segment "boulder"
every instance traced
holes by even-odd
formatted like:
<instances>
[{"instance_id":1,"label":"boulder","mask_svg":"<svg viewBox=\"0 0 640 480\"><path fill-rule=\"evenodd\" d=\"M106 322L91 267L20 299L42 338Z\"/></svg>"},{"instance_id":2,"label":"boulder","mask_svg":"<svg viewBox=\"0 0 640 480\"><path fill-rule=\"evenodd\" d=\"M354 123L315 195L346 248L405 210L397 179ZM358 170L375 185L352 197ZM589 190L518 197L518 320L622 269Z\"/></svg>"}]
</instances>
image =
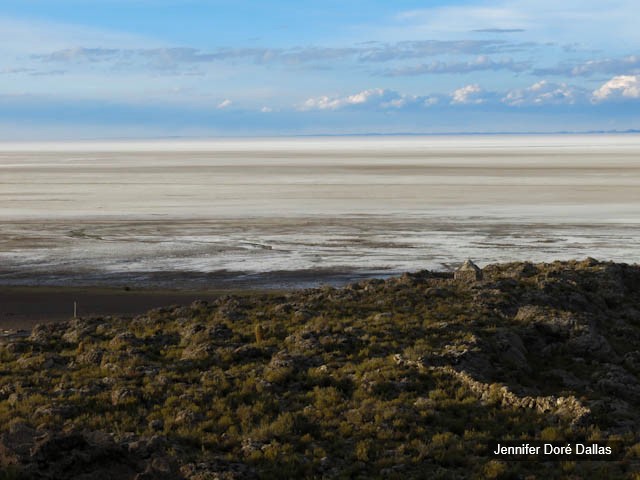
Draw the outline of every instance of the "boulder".
<instances>
[{"instance_id":1,"label":"boulder","mask_svg":"<svg viewBox=\"0 0 640 480\"><path fill-rule=\"evenodd\" d=\"M469 259L467 259L462 266L457 269L454 273L454 279L464 282L473 282L477 281L482 280L483 276L482 271L476 264Z\"/></svg>"}]
</instances>

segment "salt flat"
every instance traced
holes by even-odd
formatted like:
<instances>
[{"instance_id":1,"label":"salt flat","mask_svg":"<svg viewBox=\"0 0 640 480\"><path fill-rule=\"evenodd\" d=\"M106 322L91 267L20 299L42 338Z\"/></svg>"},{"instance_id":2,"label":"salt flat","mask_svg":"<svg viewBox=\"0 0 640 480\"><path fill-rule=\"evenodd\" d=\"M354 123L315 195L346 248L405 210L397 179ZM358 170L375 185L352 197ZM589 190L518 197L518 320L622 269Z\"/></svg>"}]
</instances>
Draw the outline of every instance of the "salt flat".
<instances>
[{"instance_id":1,"label":"salt flat","mask_svg":"<svg viewBox=\"0 0 640 480\"><path fill-rule=\"evenodd\" d=\"M564 136L527 136L371 138L330 138L169 142L92 142L33 144L0 144L0 282L7 284L52 283L56 284L131 283L178 286L182 283L222 281L277 284L287 271L287 285L298 282L296 272L312 272L301 282L340 281L360 275L377 275L424 268L451 268L469 256L481 263L524 259L542 261L590 256L632 263L640 260L640 136L631 135L605 136Z\"/></svg>"}]
</instances>

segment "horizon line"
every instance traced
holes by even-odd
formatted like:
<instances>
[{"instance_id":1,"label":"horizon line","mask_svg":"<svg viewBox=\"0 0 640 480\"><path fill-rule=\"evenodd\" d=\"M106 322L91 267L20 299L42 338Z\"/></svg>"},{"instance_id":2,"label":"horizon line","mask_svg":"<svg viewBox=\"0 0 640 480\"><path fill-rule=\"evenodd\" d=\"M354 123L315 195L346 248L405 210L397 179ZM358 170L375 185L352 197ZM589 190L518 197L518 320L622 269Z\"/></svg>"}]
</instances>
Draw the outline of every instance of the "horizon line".
<instances>
[{"instance_id":1,"label":"horizon line","mask_svg":"<svg viewBox=\"0 0 640 480\"><path fill-rule=\"evenodd\" d=\"M617 130L582 130L572 131L568 130L556 131L507 131L485 132L480 131L466 132L400 132L392 133L378 132L356 133L322 133L300 134L256 135L217 135L207 136L199 135L137 136L127 137L123 136L103 137L54 138L22 139L0 139L0 143L55 142L111 141L194 140L254 139L278 139L313 138L384 137L421 137L464 136L542 136L547 135L551 136L592 135L627 135L640 134L640 129L633 129Z\"/></svg>"}]
</instances>

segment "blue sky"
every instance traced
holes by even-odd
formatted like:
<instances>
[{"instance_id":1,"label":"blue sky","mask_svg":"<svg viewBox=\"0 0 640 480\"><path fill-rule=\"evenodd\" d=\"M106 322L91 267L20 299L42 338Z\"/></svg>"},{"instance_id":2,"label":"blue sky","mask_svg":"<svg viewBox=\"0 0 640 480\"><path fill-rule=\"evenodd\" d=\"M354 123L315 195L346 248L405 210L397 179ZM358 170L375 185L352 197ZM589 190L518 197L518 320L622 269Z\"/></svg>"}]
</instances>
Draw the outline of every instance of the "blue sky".
<instances>
[{"instance_id":1,"label":"blue sky","mask_svg":"<svg viewBox=\"0 0 640 480\"><path fill-rule=\"evenodd\" d=\"M1 139L324 134L367 133L627 130L640 128L640 31L637 27L640 5L634 0L594 1L590 0L432 1L332 1L314 2L231 0L4 0L0 6L0 135Z\"/></svg>"}]
</instances>

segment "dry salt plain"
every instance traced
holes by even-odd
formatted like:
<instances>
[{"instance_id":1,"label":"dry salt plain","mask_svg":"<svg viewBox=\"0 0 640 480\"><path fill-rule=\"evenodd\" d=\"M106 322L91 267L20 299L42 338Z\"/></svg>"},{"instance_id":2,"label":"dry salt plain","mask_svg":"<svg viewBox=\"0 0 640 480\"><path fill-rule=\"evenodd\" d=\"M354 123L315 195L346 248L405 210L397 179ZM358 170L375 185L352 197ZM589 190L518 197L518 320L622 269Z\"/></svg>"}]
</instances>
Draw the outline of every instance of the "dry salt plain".
<instances>
[{"instance_id":1,"label":"dry salt plain","mask_svg":"<svg viewBox=\"0 0 640 480\"><path fill-rule=\"evenodd\" d=\"M640 261L640 137L635 135L601 136L478 136L362 138L241 139L208 141L101 142L0 144L0 285L128 285L158 287L290 287L342 282L364 276L379 276L422 269L451 269L470 256L480 264L516 260L546 261L587 257L633 263Z\"/></svg>"}]
</instances>

